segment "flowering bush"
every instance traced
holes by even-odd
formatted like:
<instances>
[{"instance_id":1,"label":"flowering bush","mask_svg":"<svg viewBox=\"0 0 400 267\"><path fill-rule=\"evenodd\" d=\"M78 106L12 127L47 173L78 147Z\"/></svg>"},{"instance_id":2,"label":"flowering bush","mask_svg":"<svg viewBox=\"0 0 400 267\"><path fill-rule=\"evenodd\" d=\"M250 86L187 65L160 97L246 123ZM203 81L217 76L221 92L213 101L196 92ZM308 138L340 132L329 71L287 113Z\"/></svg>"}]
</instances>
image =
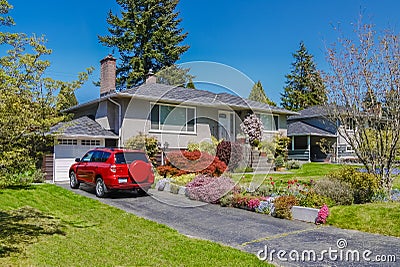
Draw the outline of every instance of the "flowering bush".
<instances>
[{"instance_id":1,"label":"flowering bush","mask_svg":"<svg viewBox=\"0 0 400 267\"><path fill-rule=\"evenodd\" d=\"M234 188L235 184L233 180L227 177L220 177L216 178L205 175L198 175L193 181L187 184L187 195L190 199L202 201L210 203L218 203L219 199L229 192Z\"/></svg>"},{"instance_id":2,"label":"flowering bush","mask_svg":"<svg viewBox=\"0 0 400 267\"><path fill-rule=\"evenodd\" d=\"M247 207L251 210L255 210L260 204L260 200L257 198L252 198L254 199L250 199L248 202L248 203Z\"/></svg>"},{"instance_id":3,"label":"flowering bush","mask_svg":"<svg viewBox=\"0 0 400 267\"><path fill-rule=\"evenodd\" d=\"M255 211L259 213L267 214L269 215L274 213L274 203L273 203L275 198L273 197L268 197L264 200L259 202L261 203L255 209Z\"/></svg>"},{"instance_id":4,"label":"flowering bush","mask_svg":"<svg viewBox=\"0 0 400 267\"><path fill-rule=\"evenodd\" d=\"M391 200L400 202L400 190L398 189L393 189L391 192Z\"/></svg>"},{"instance_id":5,"label":"flowering bush","mask_svg":"<svg viewBox=\"0 0 400 267\"><path fill-rule=\"evenodd\" d=\"M220 160L216 157L204 152L202 152L195 150L197 151L175 151L168 153L167 158L167 163L164 165L157 168L160 175L165 176L179 176L185 174L191 173L202 174L207 174L213 176L219 176L224 173L227 167L225 163Z\"/></svg>"},{"instance_id":6,"label":"flowering bush","mask_svg":"<svg viewBox=\"0 0 400 267\"><path fill-rule=\"evenodd\" d=\"M249 142L252 146L257 146L258 144L262 139L263 130L263 126L262 121L254 114L250 114L252 115L247 116L240 125L241 128L244 133L248 136Z\"/></svg>"},{"instance_id":7,"label":"flowering bush","mask_svg":"<svg viewBox=\"0 0 400 267\"><path fill-rule=\"evenodd\" d=\"M329 216L329 210L327 206L328 205L323 205L319 211L318 214L317 218L315 223L318 224L325 224L328 216Z\"/></svg>"}]
</instances>

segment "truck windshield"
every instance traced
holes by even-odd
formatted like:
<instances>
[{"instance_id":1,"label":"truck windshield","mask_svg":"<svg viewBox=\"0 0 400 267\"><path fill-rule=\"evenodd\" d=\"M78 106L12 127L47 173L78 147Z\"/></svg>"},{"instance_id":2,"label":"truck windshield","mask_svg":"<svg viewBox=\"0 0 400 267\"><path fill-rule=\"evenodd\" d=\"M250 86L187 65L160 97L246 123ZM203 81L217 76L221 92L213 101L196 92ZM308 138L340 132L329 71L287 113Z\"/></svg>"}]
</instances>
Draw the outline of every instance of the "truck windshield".
<instances>
[{"instance_id":1,"label":"truck windshield","mask_svg":"<svg viewBox=\"0 0 400 267\"><path fill-rule=\"evenodd\" d=\"M147 157L144 153L136 152L126 152L122 153L116 153L115 156L115 163L118 164L129 164L137 160L143 161L147 163L148 163L148 161Z\"/></svg>"}]
</instances>

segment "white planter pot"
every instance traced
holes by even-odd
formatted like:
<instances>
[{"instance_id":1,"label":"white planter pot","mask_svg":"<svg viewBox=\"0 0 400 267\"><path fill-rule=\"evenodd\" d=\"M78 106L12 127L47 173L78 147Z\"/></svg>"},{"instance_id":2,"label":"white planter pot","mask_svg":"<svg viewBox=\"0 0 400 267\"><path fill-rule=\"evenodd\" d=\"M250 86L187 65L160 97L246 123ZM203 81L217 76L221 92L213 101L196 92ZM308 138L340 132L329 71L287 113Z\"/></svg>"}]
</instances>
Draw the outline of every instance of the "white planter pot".
<instances>
[{"instance_id":1,"label":"white planter pot","mask_svg":"<svg viewBox=\"0 0 400 267\"><path fill-rule=\"evenodd\" d=\"M315 221L318 215L319 209L312 208L306 207L297 206L293 206L291 212L292 210L292 217L293 219L307 222L315 223Z\"/></svg>"}]
</instances>

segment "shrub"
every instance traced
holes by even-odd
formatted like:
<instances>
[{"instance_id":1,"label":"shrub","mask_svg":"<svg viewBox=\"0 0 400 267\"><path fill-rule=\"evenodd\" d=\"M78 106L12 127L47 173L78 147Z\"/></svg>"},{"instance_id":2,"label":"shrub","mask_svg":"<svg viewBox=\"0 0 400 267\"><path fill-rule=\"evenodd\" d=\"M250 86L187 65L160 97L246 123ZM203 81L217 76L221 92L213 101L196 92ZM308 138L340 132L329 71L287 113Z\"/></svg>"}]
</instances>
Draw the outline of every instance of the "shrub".
<instances>
[{"instance_id":1,"label":"shrub","mask_svg":"<svg viewBox=\"0 0 400 267\"><path fill-rule=\"evenodd\" d=\"M331 199L338 205L350 205L353 203L354 199L353 191L350 184L346 182L334 179L322 178L324 179L317 180L315 183L314 189L317 194L327 197Z\"/></svg>"},{"instance_id":2,"label":"shrub","mask_svg":"<svg viewBox=\"0 0 400 267\"><path fill-rule=\"evenodd\" d=\"M232 202L232 206L239 208L244 208L248 209L253 210L260 204L260 201L266 199L258 196L246 195L239 193L235 193L233 196Z\"/></svg>"},{"instance_id":3,"label":"shrub","mask_svg":"<svg viewBox=\"0 0 400 267\"><path fill-rule=\"evenodd\" d=\"M328 216L329 216L329 210L327 206L328 205L323 205L319 211L318 214L317 218L315 223L318 224L325 224Z\"/></svg>"},{"instance_id":4,"label":"shrub","mask_svg":"<svg viewBox=\"0 0 400 267\"><path fill-rule=\"evenodd\" d=\"M224 162L220 161L217 157L209 155L208 153L197 151L174 151L167 154L167 164L156 168L160 175L164 176L168 175L175 176L179 176L185 174L193 173L198 174L207 174L213 176L220 176L227 168Z\"/></svg>"},{"instance_id":5,"label":"shrub","mask_svg":"<svg viewBox=\"0 0 400 267\"><path fill-rule=\"evenodd\" d=\"M278 156L275 160L275 166L278 167L283 167L285 164L283 156Z\"/></svg>"},{"instance_id":6,"label":"shrub","mask_svg":"<svg viewBox=\"0 0 400 267\"><path fill-rule=\"evenodd\" d=\"M248 202L247 207L251 210L255 210L260 204L260 200L257 198L252 198L254 199L250 199Z\"/></svg>"},{"instance_id":7,"label":"shrub","mask_svg":"<svg viewBox=\"0 0 400 267\"><path fill-rule=\"evenodd\" d=\"M196 151L205 152L211 155L215 155L216 153L216 149L220 141L216 139L216 138L212 136L211 138L211 142L207 141L203 141L199 143L189 142L187 148L187 150L191 152Z\"/></svg>"},{"instance_id":8,"label":"shrub","mask_svg":"<svg viewBox=\"0 0 400 267\"><path fill-rule=\"evenodd\" d=\"M234 195L233 193L229 193L225 195L221 198L220 197L219 204L223 207L231 207L233 203L233 199Z\"/></svg>"},{"instance_id":9,"label":"shrub","mask_svg":"<svg viewBox=\"0 0 400 267\"><path fill-rule=\"evenodd\" d=\"M163 165L158 167L157 166L157 170L158 174L164 177L174 177L182 175L186 173L185 171L181 170L178 169L172 166L168 165Z\"/></svg>"},{"instance_id":10,"label":"shrub","mask_svg":"<svg viewBox=\"0 0 400 267\"><path fill-rule=\"evenodd\" d=\"M255 210L256 212L271 215L269 214L273 214L275 210L274 203L275 198L273 197L269 197L262 201L261 200L259 205Z\"/></svg>"},{"instance_id":11,"label":"shrub","mask_svg":"<svg viewBox=\"0 0 400 267\"><path fill-rule=\"evenodd\" d=\"M237 143L235 143L228 141L222 141L218 144L216 152L216 156L228 166L229 170L233 170L237 168L242 160L243 156L243 150L241 145Z\"/></svg>"},{"instance_id":12,"label":"shrub","mask_svg":"<svg viewBox=\"0 0 400 267\"><path fill-rule=\"evenodd\" d=\"M318 194L313 191L309 191L303 195L298 197L298 202L300 206L314 208L321 208L325 203L329 206L331 206L336 205L334 201L328 197L324 196Z\"/></svg>"},{"instance_id":13,"label":"shrub","mask_svg":"<svg viewBox=\"0 0 400 267\"><path fill-rule=\"evenodd\" d=\"M291 220L292 218L291 208L296 205L297 205L297 201L295 197L293 196L280 196L275 199L274 203L275 209L274 216L278 218L288 219Z\"/></svg>"},{"instance_id":14,"label":"shrub","mask_svg":"<svg viewBox=\"0 0 400 267\"><path fill-rule=\"evenodd\" d=\"M185 186L195 178L196 174L192 173L188 174L184 174L179 176L173 177L173 182L178 185Z\"/></svg>"},{"instance_id":15,"label":"shrub","mask_svg":"<svg viewBox=\"0 0 400 267\"><path fill-rule=\"evenodd\" d=\"M251 146L256 147L257 147L260 142L261 139L262 141L263 129L263 125L261 120L254 114L250 114L252 115L247 116L240 125L240 126L242 130L248 137L249 142Z\"/></svg>"},{"instance_id":16,"label":"shrub","mask_svg":"<svg viewBox=\"0 0 400 267\"><path fill-rule=\"evenodd\" d=\"M361 204L371 202L375 194L379 189L379 184L376 177L372 174L358 172L354 167L346 166L342 168L327 175L328 179L335 179L349 184L353 192L354 199L354 203Z\"/></svg>"},{"instance_id":17,"label":"shrub","mask_svg":"<svg viewBox=\"0 0 400 267\"><path fill-rule=\"evenodd\" d=\"M293 160L291 160L286 163L286 167L288 170L295 169L300 169L301 165L299 162L300 161Z\"/></svg>"},{"instance_id":18,"label":"shrub","mask_svg":"<svg viewBox=\"0 0 400 267\"><path fill-rule=\"evenodd\" d=\"M153 163L154 165L156 162L156 156L159 151L158 142L158 141L155 137L151 136L149 136L140 132L139 133L139 134L130 138L126 141L125 146L126 148L131 149L144 150L150 159Z\"/></svg>"},{"instance_id":19,"label":"shrub","mask_svg":"<svg viewBox=\"0 0 400 267\"><path fill-rule=\"evenodd\" d=\"M202 201L210 203L218 203L218 200L233 189L235 185L234 181L227 177L220 177L216 178L205 175L198 175L192 182L188 183L187 188L187 196L191 199Z\"/></svg>"}]
</instances>

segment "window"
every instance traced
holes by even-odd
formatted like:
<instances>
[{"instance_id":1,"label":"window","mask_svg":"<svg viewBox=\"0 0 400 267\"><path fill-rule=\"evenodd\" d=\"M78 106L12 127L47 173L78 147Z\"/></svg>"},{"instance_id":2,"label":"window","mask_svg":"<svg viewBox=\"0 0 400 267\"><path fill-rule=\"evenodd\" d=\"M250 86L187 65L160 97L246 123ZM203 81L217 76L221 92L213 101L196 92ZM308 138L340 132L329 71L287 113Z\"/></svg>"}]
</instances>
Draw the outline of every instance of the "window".
<instances>
[{"instance_id":1,"label":"window","mask_svg":"<svg viewBox=\"0 0 400 267\"><path fill-rule=\"evenodd\" d=\"M81 145L86 146L100 146L100 140L81 140Z\"/></svg>"},{"instance_id":2,"label":"window","mask_svg":"<svg viewBox=\"0 0 400 267\"><path fill-rule=\"evenodd\" d=\"M57 141L59 145L77 145L77 140L75 139L58 139Z\"/></svg>"},{"instance_id":3,"label":"window","mask_svg":"<svg viewBox=\"0 0 400 267\"><path fill-rule=\"evenodd\" d=\"M346 120L346 124L345 126L346 130L352 131L355 130L356 126L355 121L351 118L347 118Z\"/></svg>"},{"instance_id":4,"label":"window","mask_svg":"<svg viewBox=\"0 0 400 267\"><path fill-rule=\"evenodd\" d=\"M143 161L147 163L148 163L148 161L147 157L144 153L130 152L127 152L123 153L116 153L115 156L115 163L118 164L129 164L137 160Z\"/></svg>"},{"instance_id":5,"label":"window","mask_svg":"<svg viewBox=\"0 0 400 267\"><path fill-rule=\"evenodd\" d=\"M195 132L195 108L184 107L178 106L168 105L154 104L151 108L151 112L150 116L151 122L151 129L154 130L166 131L181 132Z\"/></svg>"},{"instance_id":6,"label":"window","mask_svg":"<svg viewBox=\"0 0 400 267\"><path fill-rule=\"evenodd\" d=\"M89 151L89 152L85 154L81 160L83 162L90 162L93 155L94 151Z\"/></svg>"},{"instance_id":7,"label":"window","mask_svg":"<svg viewBox=\"0 0 400 267\"><path fill-rule=\"evenodd\" d=\"M265 131L278 131L279 127L279 117L278 115L266 114L256 114L261 120L263 124L264 130Z\"/></svg>"},{"instance_id":8,"label":"window","mask_svg":"<svg viewBox=\"0 0 400 267\"><path fill-rule=\"evenodd\" d=\"M93 154L90 161L93 162L106 162L110 156L111 154L111 153L98 150L95 150Z\"/></svg>"}]
</instances>

